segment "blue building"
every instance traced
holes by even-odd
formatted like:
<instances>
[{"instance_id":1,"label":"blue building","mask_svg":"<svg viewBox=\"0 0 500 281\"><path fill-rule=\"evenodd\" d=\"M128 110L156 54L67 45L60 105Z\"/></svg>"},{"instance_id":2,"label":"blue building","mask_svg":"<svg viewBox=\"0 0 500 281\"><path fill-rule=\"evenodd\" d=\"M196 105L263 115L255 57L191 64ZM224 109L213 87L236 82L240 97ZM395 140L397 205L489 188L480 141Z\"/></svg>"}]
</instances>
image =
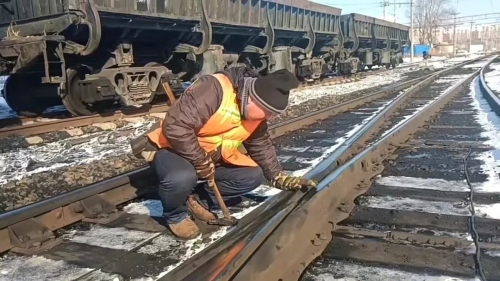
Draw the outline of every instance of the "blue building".
<instances>
[{"instance_id":1,"label":"blue building","mask_svg":"<svg viewBox=\"0 0 500 281\"><path fill-rule=\"evenodd\" d=\"M417 45L413 45L414 55L415 56L420 57L422 56L424 51L426 51L429 55L430 51L430 47L429 45L421 44L415 44ZM403 49L403 55L406 56L410 56L410 51L409 46L404 46Z\"/></svg>"}]
</instances>

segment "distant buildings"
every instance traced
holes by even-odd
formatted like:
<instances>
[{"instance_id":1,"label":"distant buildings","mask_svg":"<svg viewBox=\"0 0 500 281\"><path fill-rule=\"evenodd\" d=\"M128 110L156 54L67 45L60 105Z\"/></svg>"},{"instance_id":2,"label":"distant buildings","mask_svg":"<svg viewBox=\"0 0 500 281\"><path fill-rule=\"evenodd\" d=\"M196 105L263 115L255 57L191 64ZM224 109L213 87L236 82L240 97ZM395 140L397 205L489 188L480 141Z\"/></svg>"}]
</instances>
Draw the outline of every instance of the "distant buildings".
<instances>
[{"instance_id":1,"label":"distant buildings","mask_svg":"<svg viewBox=\"0 0 500 281\"><path fill-rule=\"evenodd\" d=\"M472 50L476 50L475 46L482 45L485 51L500 50L500 24L495 25L481 26L473 26L472 30L464 25L457 26L456 31L456 46L457 50L462 50L469 51L469 44L474 45ZM435 54L448 54L453 48L453 25L449 26L442 26L437 28L433 34L432 38L434 51ZM424 44L429 45L429 40L420 40L420 34L417 28L414 32L414 44Z\"/></svg>"}]
</instances>

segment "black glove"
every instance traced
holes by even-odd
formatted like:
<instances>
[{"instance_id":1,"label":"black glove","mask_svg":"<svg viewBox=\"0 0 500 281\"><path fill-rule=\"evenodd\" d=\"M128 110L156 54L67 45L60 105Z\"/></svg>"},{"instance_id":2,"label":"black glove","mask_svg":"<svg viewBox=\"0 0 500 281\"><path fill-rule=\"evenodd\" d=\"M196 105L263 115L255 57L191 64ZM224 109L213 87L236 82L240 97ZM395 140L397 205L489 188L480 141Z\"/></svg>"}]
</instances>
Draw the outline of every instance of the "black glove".
<instances>
[{"instance_id":1,"label":"black glove","mask_svg":"<svg viewBox=\"0 0 500 281\"><path fill-rule=\"evenodd\" d=\"M296 177L288 175L282 172L281 171L278 175L271 180L271 183L273 187L283 190L297 190L305 187L308 188L316 187L317 183L314 181L301 177Z\"/></svg>"}]
</instances>

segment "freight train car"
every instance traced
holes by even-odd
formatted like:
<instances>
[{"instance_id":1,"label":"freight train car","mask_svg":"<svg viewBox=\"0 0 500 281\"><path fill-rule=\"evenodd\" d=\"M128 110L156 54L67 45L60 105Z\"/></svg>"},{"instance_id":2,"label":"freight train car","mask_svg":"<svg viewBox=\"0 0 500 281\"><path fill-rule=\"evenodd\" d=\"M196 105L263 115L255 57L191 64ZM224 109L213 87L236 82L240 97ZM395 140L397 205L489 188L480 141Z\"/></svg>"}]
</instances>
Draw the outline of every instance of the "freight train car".
<instances>
[{"instance_id":1,"label":"freight train car","mask_svg":"<svg viewBox=\"0 0 500 281\"><path fill-rule=\"evenodd\" d=\"M378 19L354 13L341 15L341 24L343 48L339 55L338 67L341 73L354 73L366 67L370 70L374 65L387 67L385 68L395 67L402 62L402 51L403 45L410 45L409 32L409 27L407 26Z\"/></svg>"},{"instance_id":2,"label":"freight train car","mask_svg":"<svg viewBox=\"0 0 500 281\"><path fill-rule=\"evenodd\" d=\"M181 82L194 80L200 75L244 64L264 74L285 68L291 70L302 79L319 79L326 72L333 69L342 45L337 37L339 29L341 10L303 0L80 0L0 0L0 73L8 76L3 93L10 107L20 115L38 115L48 107L62 103L75 115L91 115L118 103L124 106L139 106L150 103L156 95L164 95L167 90L161 85L167 81L173 91L181 88Z\"/></svg>"}]
</instances>

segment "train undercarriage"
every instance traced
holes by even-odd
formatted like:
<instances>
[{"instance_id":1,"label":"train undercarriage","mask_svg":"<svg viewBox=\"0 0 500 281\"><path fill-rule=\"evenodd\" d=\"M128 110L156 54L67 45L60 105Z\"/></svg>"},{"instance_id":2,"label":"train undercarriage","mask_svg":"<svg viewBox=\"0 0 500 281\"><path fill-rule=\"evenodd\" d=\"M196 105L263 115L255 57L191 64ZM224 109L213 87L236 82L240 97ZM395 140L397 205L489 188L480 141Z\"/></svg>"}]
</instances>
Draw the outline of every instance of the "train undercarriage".
<instances>
[{"instance_id":1,"label":"train undercarriage","mask_svg":"<svg viewBox=\"0 0 500 281\"><path fill-rule=\"evenodd\" d=\"M244 28L211 23L207 14L204 1L200 1L201 13L199 22L188 22L162 19L161 21L137 15L125 15L98 11L93 1L79 1L80 7L62 16L50 19L51 25L47 29L47 21L13 25L7 27L5 39L0 42L0 65L2 73L10 75L6 81L3 94L8 104L19 116L37 116L49 107L62 104L75 116L83 116L102 112L114 106L140 106L151 103L156 97L171 93L178 96L183 90L182 82L191 82L201 75L213 73L231 67L245 65L264 75L280 69L288 69L304 82L321 79L328 73L348 74L360 71L369 60L356 57L358 53L346 51L341 30L335 35L315 33L310 19L302 33L298 37L296 32L273 28L268 11L264 28ZM380 52L375 61L384 63L384 53ZM33 36L29 34L44 34L50 32L57 35L41 35Z\"/></svg>"},{"instance_id":2,"label":"train undercarriage","mask_svg":"<svg viewBox=\"0 0 500 281\"><path fill-rule=\"evenodd\" d=\"M355 14L350 14L343 16L340 36L345 36L342 34L348 34L347 38L342 38L343 46L340 52L338 65L341 73L355 73L366 68L371 70L373 66L384 67L388 69L394 68L403 62L402 57L402 52L403 42L401 36L397 30L385 27L378 31L375 23L379 20ZM407 36L405 43L409 44L410 40ZM365 24L369 21L369 25ZM365 25L365 29L361 28Z\"/></svg>"}]
</instances>

